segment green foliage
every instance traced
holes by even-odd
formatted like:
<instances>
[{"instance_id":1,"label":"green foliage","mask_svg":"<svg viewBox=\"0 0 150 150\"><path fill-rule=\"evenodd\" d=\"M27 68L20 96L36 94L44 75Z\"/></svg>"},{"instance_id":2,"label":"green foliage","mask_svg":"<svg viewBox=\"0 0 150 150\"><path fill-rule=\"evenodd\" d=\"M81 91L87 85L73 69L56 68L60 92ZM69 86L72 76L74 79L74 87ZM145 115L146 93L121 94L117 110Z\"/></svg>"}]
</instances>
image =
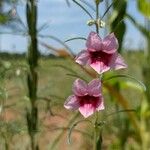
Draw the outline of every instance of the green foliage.
<instances>
[{"instance_id":1,"label":"green foliage","mask_svg":"<svg viewBox=\"0 0 150 150\"><path fill-rule=\"evenodd\" d=\"M0 24L5 24L9 19L10 18L6 15L8 14L0 14Z\"/></svg>"},{"instance_id":2,"label":"green foliage","mask_svg":"<svg viewBox=\"0 0 150 150\"><path fill-rule=\"evenodd\" d=\"M150 19L150 1L148 0L137 0L138 8L141 13L145 16Z\"/></svg>"},{"instance_id":3,"label":"green foliage","mask_svg":"<svg viewBox=\"0 0 150 150\"><path fill-rule=\"evenodd\" d=\"M60 119L65 118L66 120L62 123L63 125L66 123L65 127L59 128L62 130L56 137L52 134L53 142L50 146L50 149L55 149L58 145L66 131L70 129L69 135L69 140L74 127L81 121L77 122L70 128L73 122L80 118L78 113L74 114L70 120L68 120L69 116L65 110L61 111L61 109L56 108L58 104L61 104L61 108L66 96L71 90L71 84L73 80L66 75L73 77L79 77L85 80L91 79L97 77L92 71L81 67L74 63L72 59L71 55L68 55L69 59L47 59L43 57L40 61L40 65L38 67L38 50L37 43L36 20L37 22L36 6L34 5L32 0L29 1L33 3L31 4L28 3L26 8L27 12L27 20L30 38L29 39L28 68L26 73L28 77L27 82L29 96L25 102L23 100L23 105L20 109L13 106L15 110L19 109L21 113L23 112L23 115L21 115L21 121L24 122L25 111L22 110L26 109L26 117L28 128L28 132L31 138L32 142L34 142L34 138L35 133L38 134L37 131L40 131L39 136L41 133L43 139L42 130L38 130L39 121L42 127L40 127L48 132L51 126L56 126L61 124L61 120L57 120L57 122L51 125L48 125L48 129L46 129L44 120L47 116L42 112L44 112L43 103L40 103L39 99L46 101L46 109L50 109L50 116L52 120L56 115L52 112L62 113ZM111 110L107 107L106 111L110 111L112 113L103 113L99 114L102 120L106 117L111 118L111 120L107 120L106 124L110 126L105 127L107 132L106 136L108 136L108 142L112 145L115 144L111 141L113 140L117 141L117 149L129 149L128 143L135 141L138 148L146 149L148 146L148 136L147 132L149 128L147 125L148 119L150 115L148 104L146 100L142 101L142 103L139 102L143 96L143 90L145 87L140 81L130 76L124 75L119 74L115 75L112 73L113 76L106 78L108 83L104 82L104 93L105 97L112 96L105 101L109 107L110 104ZM113 14L111 20L111 28L115 33L119 40L120 45L119 50L121 52L123 38L126 30L126 26L123 20L126 14L126 10L127 4L126 0L122 0L117 4L113 2ZM18 133L21 131L22 127L15 122L9 125L4 121L3 125L7 128L3 132L6 136L8 131L11 136ZM0 66L1 76L4 68L4 71L14 67L16 69L9 60L6 55L6 61L1 61ZM9 78L5 78L8 87L11 85L10 82L14 85L19 87L20 80L15 78L14 74L11 74L11 81ZM127 16L138 28L146 37L149 37L149 33L144 27L139 25L131 16ZM23 96L24 98L27 89L23 89L20 97L15 97L15 102L17 105ZM69 51L69 47L61 41L55 37L51 36L47 36L46 38L50 38L55 40L60 43ZM0 89L0 98L3 99L6 97L5 86ZM138 94L142 97L137 97L136 92L132 94L134 98L133 100L128 90L133 90L132 88L136 89ZM75 0L72 1L79 6L92 18L91 14ZM113 118L109 117L117 113L120 119L116 118L117 124L114 125ZM98 143L97 145L100 147L102 142L101 133L97 139ZM116 77L130 79L131 81L127 80L116 80ZM85 40L85 38L79 37L65 41L80 39ZM87 136L86 131L85 133L78 129L78 132L82 134ZM25 75L21 75L22 81L26 81ZM55 109L54 108L53 112L50 107L52 103ZM134 53L129 56L134 55L135 59L138 56ZM137 104L130 105L132 100ZM116 85L116 83L119 83L119 91ZM96 0L97 5L102 1ZM126 112L126 114L119 115L121 112ZM5 19L1 19L5 22L7 22L7 18ZM117 103L118 107L116 109L114 105ZM8 100L11 102L12 98L11 96ZM4 108L9 108L4 104L3 104ZM111 111L112 108L119 111ZM48 141L52 142L48 135ZM106 141L105 146L108 147L108 143ZM37 71L39 74L39 78L37 78ZM45 115L43 120L42 116L43 113ZM133 65L133 62L128 65L130 66ZM0 122L1 129L3 129L1 125L2 122ZM33 144L33 149L35 149L34 143ZM132 69L130 73L134 73ZM113 78L113 82L109 80ZM147 139L147 143L143 140ZM14 58L15 62L18 59ZM1 78L1 82L4 79L4 78ZM140 60L143 61L144 57ZM137 75L135 70L134 74ZM113 102L111 99L113 96ZM30 101L31 105L28 105ZM137 109L138 107L138 111L134 111ZM120 138L116 137L120 135ZM132 82L132 80L137 82ZM21 86L23 83L21 81ZM41 36L42 38L45 36ZM139 69L139 67L135 69ZM123 109L119 109L122 107ZM111 139L109 139L110 135ZM10 143L9 139L7 139ZM38 86L37 81L39 84Z\"/></svg>"},{"instance_id":4,"label":"green foliage","mask_svg":"<svg viewBox=\"0 0 150 150\"><path fill-rule=\"evenodd\" d=\"M119 1L113 0L113 10L110 20L110 24L111 28L110 26L111 29L110 30L115 33L115 34L117 38L119 43L119 47L118 51L121 52L122 48L123 41L126 30L126 25L124 19L127 9L127 2L128 1L124 0Z\"/></svg>"}]
</instances>

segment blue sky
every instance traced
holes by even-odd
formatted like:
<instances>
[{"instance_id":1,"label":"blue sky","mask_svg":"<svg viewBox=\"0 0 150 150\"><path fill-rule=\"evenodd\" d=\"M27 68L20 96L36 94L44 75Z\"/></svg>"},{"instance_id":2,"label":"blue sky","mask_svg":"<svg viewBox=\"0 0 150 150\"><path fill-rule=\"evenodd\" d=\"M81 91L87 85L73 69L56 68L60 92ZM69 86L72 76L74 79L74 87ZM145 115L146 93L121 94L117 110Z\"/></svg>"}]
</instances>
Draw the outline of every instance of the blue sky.
<instances>
[{"instance_id":1,"label":"blue sky","mask_svg":"<svg viewBox=\"0 0 150 150\"><path fill-rule=\"evenodd\" d=\"M95 30L95 28L87 26L86 23L89 19L89 17L77 6L72 3L71 4L71 8L67 6L64 0L38 0L39 11L39 15L38 26L39 27L46 22L47 22L49 26L40 33L43 35L52 35L57 37L63 41L71 37L81 36L86 37L90 31ZM12 52L12 48L14 52L25 52L27 48L27 41L26 37L24 37L13 35L0 35L1 45L1 49L7 51ZM128 21L126 21L128 26L127 31L125 38L124 46L127 50L132 48L134 49L141 48L144 46L144 39L137 29ZM128 8L128 12L137 19L140 23L144 24L144 19L142 15L137 11L136 6L136 0L129 0ZM78 52L85 47L85 45L84 41L76 40L78 41L73 41L68 43L68 44L72 49L73 51L77 53ZM24 4L23 2L18 5L17 10L23 21L26 25L25 12L25 2ZM58 43L50 39L43 39L43 38L39 40L47 43L54 46L59 48L63 47ZM101 14L102 14L105 9L103 3L100 8ZM40 47L44 53L48 53L49 52L45 49ZM104 36L103 32L103 28L100 32L101 35ZM93 0L87 0L87 1L92 3Z\"/></svg>"}]
</instances>

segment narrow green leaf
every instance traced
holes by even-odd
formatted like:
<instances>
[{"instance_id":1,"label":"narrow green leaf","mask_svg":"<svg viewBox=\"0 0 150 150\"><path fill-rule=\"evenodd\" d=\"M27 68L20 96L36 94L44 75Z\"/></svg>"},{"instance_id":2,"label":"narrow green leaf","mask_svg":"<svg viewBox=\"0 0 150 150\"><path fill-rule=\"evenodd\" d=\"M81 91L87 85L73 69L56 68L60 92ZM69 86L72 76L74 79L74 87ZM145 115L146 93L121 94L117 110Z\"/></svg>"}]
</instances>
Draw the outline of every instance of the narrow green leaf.
<instances>
[{"instance_id":1,"label":"narrow green leaf","mask_svg":"<svg viewBox=\"0 0 150 150\"><path fill-rule=\"evenodd\" d=\"M55 149L56 145L57 145L61 138L64 134L64 131L62 131L55 139L50 148L51 149ZM68 121L68 125L66 126L70 126L71 125L73 121L77 119L79 115L79 113L77 113Z\"/></svg>"},{"instance_id":2,"label":"narrow green leaf","mask_svg":"<svg viewBox=\"0 0 150 150\"><path fill-rule=\"evenodd\" d=\"M138 8L141 13L150 19L150 1L148 0L137 0Z\"/></svg>"},{"instance_id":3,"label":"narrow green leaf","mask_svg":"<svg viewBox=\"0 0 150 150\"><path fill-rule=\"evenodd\" d=\"M94 7L89 3L85 0L79 0L86 5L92 10L95 12L96 11Z\"/></svg>"},{"instance_id":4,"label":"narrow green leaf","mask_svg":"<svg viewBox=\"0 0 150 150\"><path fill-rule=\"evenodd\" d=\"M58 38L54 36L48 35L43 35L39 34L38 36L42 38L48 38L52 39L56 41L62 45L69 51L72 56L74 56L74 54L71 48Z\"/></svg>"},{"instance_id":5,"label":"narrow green leaf","mask_svg":"<svg viewBox=\"0 0 150 150\"><path fill-rule=\"evenodd\" d=\"M101 19L103 19L107 13L114 4L114 2L115 4L117 0L115 0L115 2L114 0L106 10L102 16Z\"/></svg>"},{"instance_id":6,"label":"narrow green leaf","mask_svg":"<svg viewBox=\"0 0 150 150\"><path fill-rule=\"evenodd\" d=\"M49 27L49 26L48 22L46 22L38 28L38 32L39 32Z\"/></svg>"},{"instance_id":7,"label":"narrow green leaf","mask_svg":"<svg viewBox=\"0 0 150 150\"><path fill-rule=\"evenodd\" d=\"M119 114L117 113L130 112L136 112L136 110L134 109L126 109L122 110L116 111L106 115L106 118L111 116L114 115Z\"/></svg>"},{"instance_id":8,"label":"narrow green leaf","mask_svg":"<svg viewBox=\"0 0 150 150\"><path fill-rule=\"evenodd\" d=\"M92 124L93 125L91 121L89 120L81 120L79 121L78 121L71 126L68 133L68 143L71 144L71 135L74 128L80 123L84 122L88 122Z\"/></svg>"},{"instance_id":9,"label":"narrow green leaf","mask_svg":"<svg viewBox=\"0 0 150 150\"><path fill-rule=\"evenodd\" d=\"M80 7L91 19L94 19L90 13L89 13L87 9L83 7L80 3L75 0L71 0Z\"/></svg>"},{"instance_id":10,"label":"narrow green leaf","mask_svg":"<svg viewBox=\"0 0 150 150\"><path fill-rule=\"evenodd\" d=\"M130 16L132 15L126 14L126 16L137 29L147 38L150 39L150 32L143 26L137 22L134 18L135 17Z\"/></svg>"},{"instance_id":11,"label":"narrow green leaf","mask_svg":"<svg viewBox=\"0 0 150 150\"><path fill-rule=\"evenodd\" d=\"M68 71L76 75L77 73L73 70L70 68L63 65L51 65L54 67L59 67Z\"/></svg>"},{"instance_id":12,"label":"narrow green leaf","mask_svg":"<svg viewBox=\"0 0 150 150\"><path fill-rule=\"evenodd\" d=\"M109 80L117 78L125 78L130 79L135 81L142 86L144 91L146 91L146 86L140 81L131 76L127 75L122 75L124 74L120 75L122 74L118 75L115 75L107 78L102 81L104 82L109 81Z\"/></svg>"},{"instance_id":13,"label":"narrow green leaf","mask_svg":"<svg viewBox=\"0 0 150 150\"><path fill-rule=\"evenodd\" d=\"M75 38L71 38L69 39L64 41L64 42L68 42L74 40L88 40L86 38L82 37L73 37Z\"/></svg>"}]
</instances>

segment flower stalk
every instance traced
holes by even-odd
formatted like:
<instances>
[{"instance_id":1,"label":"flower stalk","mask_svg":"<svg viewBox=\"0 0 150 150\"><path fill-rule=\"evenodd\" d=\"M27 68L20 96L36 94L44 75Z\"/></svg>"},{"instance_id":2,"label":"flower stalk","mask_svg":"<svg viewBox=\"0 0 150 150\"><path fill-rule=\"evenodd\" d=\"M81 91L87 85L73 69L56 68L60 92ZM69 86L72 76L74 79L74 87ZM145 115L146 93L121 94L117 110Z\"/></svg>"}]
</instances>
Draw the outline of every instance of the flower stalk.
<instances>
[{"instance_id":1,"label":"flower stalk","mask_svg":"<svg viewBox=\"0 0 150 150\"><path fill-rule=\"evenodd\" d=\"M94 137L93 146L93 150L98 150L98 141L99 143L98 136L99 138L98 134L99 132L98 125L98 112L95 113L95 117L94 132ZM96 25L96 31L98 35L99 33L99 7L100 1L98 0L95 1L96 7L96 22L95 27Z\"/></svg>"},{"instance_id":2,"label":"flower stalk","mask_svg":"<svg viewBox=\"0 0 150 150\"><path fill-rule=\"evenodd\" d=\"M97 72L97 77L99 77L99 79L94 79L88 83L87 83L80 79L75 80L74 84L73 85L73 95L69 96L66 101L65 100L64 106L66 109L77 110L82 114L84 118L86 118L94 114L95 112L95 120L93 124L94 128L93 129L93 150L98 150L102 149L102 129L103 122L99 122L99 116L98 112L105 109L104 105L102 93L101 89L102 87L101 82L102 84L102 79L103 73L108 71L112 69L116 70L126 68L127 66L124 61L124 60L121 56L117 51L118 47L118 41L114 34L112 33L108 35L104 38L102 39L99 34L99 28L103 26L102 23L101 18L99 18L99 5L102 0L95 0L96 12L95 19L93 19L89 20L87 24L90 26L95 25L96 29L96 32L91 31L86 41L86 49L83 50L76 56L75 61L82 66L88 65L92 68ZM108 10L104 13L103 18L104 16Z\"/></svg>"},{"instance_id":3,"label":"flower stalk","mask_svg":"<svg viewBox=\"0 0 150 150\"><path fill-rule=\"evenodd\" d=\"M96 25L95 23L96 27L96 31L98 35L99 33L99 3L101 3L96 1L95 4L96 2Z\"/></svg>"},{"instance_id":4,"label":"flower stalk","mask_svg":"<svg viewBox=\"0 0 150 150\"><path fill-rule=\"evenodd\" d=\"M35 0L27 0L26 7L26 16L28 28L28 33L29 37L28 39L29 43L28 50L28 56L27 60L29 65L29 69L27 77L28 93L30 100L31 105L31 109L29 110L27 110L26 118L27 118L28 131L31 141L31 146L32 150L38 149L38 147L36 144L35 140L35 136L37 131L38 117L38 109L36 105L37 95L37 85L38 77L36 69L38 64L38 50L37 31L37 5Z\"/></svg>"}]
</instances>

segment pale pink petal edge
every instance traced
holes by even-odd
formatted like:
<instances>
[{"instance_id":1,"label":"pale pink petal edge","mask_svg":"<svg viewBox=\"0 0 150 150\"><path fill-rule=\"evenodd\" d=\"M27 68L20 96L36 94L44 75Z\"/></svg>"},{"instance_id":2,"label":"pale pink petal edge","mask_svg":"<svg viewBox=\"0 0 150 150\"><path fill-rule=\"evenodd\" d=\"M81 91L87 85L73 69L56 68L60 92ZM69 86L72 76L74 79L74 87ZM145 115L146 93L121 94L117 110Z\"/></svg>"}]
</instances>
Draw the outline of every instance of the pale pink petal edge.
<instances>
[{"instance_id":1,"label":"pale pink petal edge","mask_svg":"<svg viewBox=\"0 0 150 150\"><path fill-rule=\"evenodd\" d=\"M66 109L77 110L79 108L79 104L78 100L75 95L72 95L68 97L64 104L64 106Z\"/></svg>"},{"instance_id":2,"label":"pale pink petal edge","mask_svg":"<svg viewBox=\"0 0 150 150\"><path fill-rule=\"evenodd\" d=\"M76 79L73 84L72 90L75 95L78 96L84 96L88 94L87 91L88 86L86 82L80 79Z\"/></svg>"}]
</instances>

